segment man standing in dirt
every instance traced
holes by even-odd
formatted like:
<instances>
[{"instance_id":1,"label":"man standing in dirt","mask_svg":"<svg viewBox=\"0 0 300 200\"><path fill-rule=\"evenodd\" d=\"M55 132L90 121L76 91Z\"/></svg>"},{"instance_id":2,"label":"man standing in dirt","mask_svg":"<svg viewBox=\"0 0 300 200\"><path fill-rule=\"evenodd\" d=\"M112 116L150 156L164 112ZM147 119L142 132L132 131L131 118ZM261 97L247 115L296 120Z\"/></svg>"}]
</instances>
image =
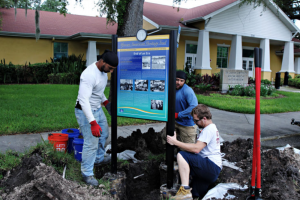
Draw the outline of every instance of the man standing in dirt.
<instances>
[{"instance_id":1,"label":"man standing in dirt","mask_svg":"<svg viewBox=\"0 0 300 200\"><path fill-rule=\"evenodd\" d=\"M177 134L178 139L183 142L186 143L195 143L197 126L194 123L192 116L190 114L193 108L198 105L198 101L194 92L192 88L185 84L186 80L186 73L183 71L177 71L176 74L176 90L175 113L175 130Z\"/></svg>"},{"instance_id":2,"label":"man standing in dirt","mask_svg":"<svg viewBox=\"0 0 300 200\"><path fill-rule=\"evenodd\" d=\"M201 132L197 138L197 142L193 144L188 143L184 143L177 140L176 136L176 132L174 132L174 136L167 136L167 142L171 145L175 145L185 151L180 151L177 155L177 159L181 181L182 184L177 193L175 197L171 197L171 199L176 200L183 199L187 200L191 199L196 198L202 199L206 193L208 189L209 185L216 181L218 177L222 167L222 162L220 148L220 144L219 133L215 125L212 121L212 115L208 107L202 104L200 104L192 110L191 114L196 125L200 128L204 128ZM191 184L189 187L189 175L192 175L192 180Z\"/></svg>"},{"instance_id":3,"label":"man standing in dirt","mask_svg":"<svg viewBox=\"0 0 300 200\"><path fill-rule=\"evenodd\" d=\"M86 184L97 186L99 182L94 177L93 169L95 164L100 164L103 160L105 151L104 146L109 133L107 120L101 106L102 102L110 115L110 103L104 95L104 91L108 80L107 73L112 73L118 65L118 58L116 54L108 50L107 50L100 56L98 61L91 64L83 71L80 77L80 82L78 96L76 101L75 112L76 118L81 130L84 140L82 154L81 173Z\"/></svg>"}]
</instances>

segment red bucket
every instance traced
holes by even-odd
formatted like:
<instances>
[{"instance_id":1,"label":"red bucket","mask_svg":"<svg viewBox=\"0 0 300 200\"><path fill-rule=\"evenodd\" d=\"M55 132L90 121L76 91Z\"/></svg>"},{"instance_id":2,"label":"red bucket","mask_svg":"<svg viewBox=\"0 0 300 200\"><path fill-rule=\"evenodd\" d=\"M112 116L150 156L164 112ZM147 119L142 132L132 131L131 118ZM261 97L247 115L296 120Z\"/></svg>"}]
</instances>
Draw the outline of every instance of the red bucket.
<instances>
[{"instance_id":1,"label":"red bucket","mask_svg":"<svg viewBox=\"0 0 300 200\"><path fill-rule=\"evenodd\" d=\"M55 149L59 151L64 151L65 153L67 149L68 139L68 134L58 133L50 133L52 134L48 134L48 139L51 144L53 144Z\"/></svg>"}]
</instances>

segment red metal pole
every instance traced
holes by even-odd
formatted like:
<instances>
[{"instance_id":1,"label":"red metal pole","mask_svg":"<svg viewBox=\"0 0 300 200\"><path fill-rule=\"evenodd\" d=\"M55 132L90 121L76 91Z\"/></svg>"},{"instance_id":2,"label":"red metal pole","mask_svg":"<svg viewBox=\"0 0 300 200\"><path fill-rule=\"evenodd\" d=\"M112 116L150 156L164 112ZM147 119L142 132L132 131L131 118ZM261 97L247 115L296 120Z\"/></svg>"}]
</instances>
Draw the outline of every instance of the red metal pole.
<instances>
[{"instance_id":1,"label":"red metal pole","mask_svg":"<svg viewBox=\"0 0 300 200\"><path fill-rule=\"evenodd\" d=\"M252 166L252 170L251 185L252 186L251 195L252 197L254 194L255 185L256 175L256 129L255 116L254 119L254 132L253 147L253 151Z\"/></svg>"},{"instance_id":2,"label":"red metal pole","mask_svg":"<svg viewBox=\"0 0 300 200\"><path fill-rule=\"evenodd\" d=\"M255 147L256 159L256 188L261 188L261 175L260 168L261 163L260 158L260 78L261 68L257 67L255 67L255 73L256 71L255 78L256 95L255 106L255 117L256 139Z\"/></svg>"}]
</instances>

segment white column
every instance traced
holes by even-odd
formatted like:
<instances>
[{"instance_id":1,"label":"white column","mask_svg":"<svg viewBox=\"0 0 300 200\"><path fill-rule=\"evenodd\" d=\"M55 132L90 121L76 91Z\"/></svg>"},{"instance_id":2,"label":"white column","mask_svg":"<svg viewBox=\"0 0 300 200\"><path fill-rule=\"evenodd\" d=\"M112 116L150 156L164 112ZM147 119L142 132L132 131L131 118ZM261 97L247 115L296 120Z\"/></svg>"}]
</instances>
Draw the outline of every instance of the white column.
<instances>
[{"instance_id":1,"label":"white column","mask_svg":"<svg viewBox=\"0 0 300 200\"><path fill-rule=\"evenodd\" d=\"M260 41L260 48L262 48L262 62L261 71L267 72L271 72L270 67L270 44L269 39L263 39L261 40Z\"/></svg>"},{"instance_id":2,"label":"white column","mask_svg":"<svg viewBox=\"0 0 300 200\"><path fill-rule=\"evenodd\" d=\"M88 66L97 60L96 47L96 41L88 41L88 47L86 57L86 66Z\"/></svg>"},{"instance_id":3,"label":"white column","mask_svg":"<svg viewBox=\"0 0 300 200\"><path fill-rule=\"evenodd\" d=\"M292 41L288 41L290 42L286 42L285 45L283 55L282 64L280 72L288 72L295 73L294 68L294 42Z\"/></svg>"},{"instance_id":4,"label":"white column","mask_svg":"<svg viewBox=\"0 0 300 200\"><path fill-rule=\"evenodd\" d=\"M228 69L243 70L242 65L242 37L239 35L234 35L232 38L230 53L230 56Z\"/></svg>"},{"instance_id":5,"label":"white column","mask_svg":"<svg viewBox=\"0 0 300 200\"><path fill-rule=\"evenodd\" d=\"M210 66L210 56L209 39L209 32L204 30L200 30L199 32L197 50L197 57L195 69L207 69L211 70L212 69Z\"/></svg>"},{"instance_id":6,"label":"white column","mask_svg":"<svg viewBox=\"0 0 300 200\"><path fill-rule=\"evenodd\" d=\"M294 68L296 74L300 74L300 57L296 57L295 59Z\"/></svg>"}]
</instances>

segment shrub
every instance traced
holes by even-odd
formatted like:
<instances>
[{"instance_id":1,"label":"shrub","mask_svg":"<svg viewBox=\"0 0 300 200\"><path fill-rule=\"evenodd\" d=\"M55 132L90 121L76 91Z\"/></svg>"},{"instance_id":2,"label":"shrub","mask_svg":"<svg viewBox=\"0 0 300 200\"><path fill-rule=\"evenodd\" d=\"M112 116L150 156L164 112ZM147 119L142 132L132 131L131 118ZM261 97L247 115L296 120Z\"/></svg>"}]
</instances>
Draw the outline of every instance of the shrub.
<instances>
[{"instance_id":1,"label":"shrub","mask_svg":"<svg viewBox=\"0 0 300 200\"><path fill-rule=\"evenodd\" d=\"M300 78L300 74L299 74L295 76L295 79L299 79Z\"/></svg>"},{"instance_id":2,"label":"shrub","mask_svg":"<svg viewBox=\"0 0 300 200\"><path fill-rule=\"evenodd\" d=\"M0 67L0 81L4 83L34 83L32 82L39 83L44 83L48 82L53 83L78 84L79 84L80 75L85 68L85 64L86 62L82 60L83 55L76 56L72 55L67 58L63 58L58 62L54 62L48 63L50 62L30 64L25 63L25 65L13 65L12 63L6 64L5 59L1 60ZM68 73L66 74L56 75L60 73Z\"/></svg>"},{"instance_id":3,"label":"shrub","mask_svg":"<svg viewBox=\"0 0 300 200\"><path fill-rule=\"evenodd\" d=\"M195 88L196 88L200 91L198 92L204 92L208 91L211 87L211 84L199 83L201 84L196 85Z\"/></svg>"},{"instance_id":4,"label":"shrub","mask_svg":"<svg viewBox=\"0 0 300 200\"><path fill-rule=\"evenodd\" d=\"M272 82L267 79L262 79L261 82L261 84L270 85L271 83Z\"/></svg>"},{"instance_id":5,"label":"shrub","mask_svg":"<svg viewBox=\"0 0 300 200\"><path fill-rule=\"evenodd\" d=\"M253 84L251 84L247 86L244 88L244 95L246 96L250 96L251 97L255 96L256 92L255 89L255 85Z\"/></svg>"},{"instance_id":6,"label":"shrub","mask_svg":"<svg viewBox=\"0 0 300 200\"><path fill-rule=\"evenodd\" d=\"M198 85L202 83L202 84L206 84L206 85L210 84L211 85L211 89L213 90L217 90L219 89L220 81L220 75L218 74L212 74L212 76L211 76L207 74L202 76L200 75L195 77L196 81L195 84Z\"/></svg>"},{"instance_id":7,"label":"shrub","mask_svg":"<svg viewBox=\"0 0 300 200\"><path fill-rule=\"evenodd\" d=\"M271 85L266 85L266 86L268 89L267 95L271 95L276 91L275 87L270 84Z\"/></svg>"},{"instance_id":8,"label":"shrub","mask_svg":"<svg viewBox=\"0 0 300 200\"><path fill-rule=\"evenodd\" d=\"M202 76L199 74L200 75L196 75L194 70L192 69L190 64L187 61L184 71L185 72L187 77L186 82L186 84L190 86L191 87L193 87L194 86L196 82L196 77L198 76Z\"/></svg>"},{"instance_id":9,"label":"shrub","mask_svg":"<svg viewBox=\"0 0 300 200\"><path fill-rule=\"evenodd\" d=\"M248 77L248 84L254 84L255 82L254 78L252 77Z\"/></svg>"},{"instance_id":10,"label":"shrub","mask_svg":"<svg viewBox=\"0 0 300 200\"><path fill-rule=\"evenodd\" d=\"M264 84L261 84L260 92L260 96L264 96L264 97L268 95L269 88Z\"/></svg>"},{"instance_id":11,"label":"shrub","mask_svg":"<svg viewBox=\"0 0 300 200\"><path fill-rule=\"evenodd\" d=\"M229 89L229 94L235 96L243 96L243 92L244 94L243 90L243 86L241 85L235 85L232 89L229 85L230 91Z\"/></svg>"}]
</instances>

